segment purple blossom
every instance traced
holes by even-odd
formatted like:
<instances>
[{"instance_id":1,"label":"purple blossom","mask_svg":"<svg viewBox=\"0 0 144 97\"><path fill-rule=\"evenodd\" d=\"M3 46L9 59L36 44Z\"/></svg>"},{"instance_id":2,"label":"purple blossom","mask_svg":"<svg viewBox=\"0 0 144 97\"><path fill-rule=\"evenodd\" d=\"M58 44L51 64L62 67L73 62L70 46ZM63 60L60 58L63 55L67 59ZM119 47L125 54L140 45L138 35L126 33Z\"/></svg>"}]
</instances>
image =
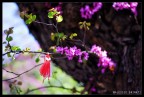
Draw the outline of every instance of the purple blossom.
<instances>
[{"instance_id":1,"label":"purple blossom","mask_svg":"<svg viewBox=\"0 0 144 97\"><path fill-rule=\"evenodd\" d=\"M78 61L80 63L82 63L82 59L80 54Z\"/></svg>"},{"instance_id":2,"label":"purple blossom","mask_svg":"<svg viewBox=\"0 0 144 97\"><path fill-rule=\"evenodd\" d=\"M67 56L68 60L72 60L75 56L78 56L78 62L82 63L82 58L85 58L83 59L88 60L88 56L89 57L87 52L85 51L82 52L81 49L79 49L75 46L69 48L67 47L62 47L58 46L57 48L56 46L56 50L58 53L65 54Z\"/></svg>"},{"instance_id":3,"label":"purple blossom","mask_svg":"<svg viewBox=\"0 0 144 97\"><path fill-rule=\"evenodd\" d=\"M92 53L96 54L99 58L99 63L97 65L99 68L100 66L103 67L101 71L103 73L105 72L106 68L108 68L112 71L114 71L114 69L116 65L107 55L107 53L104 49L104 51L102 51L101 47L94 45L93 45L90 51L90 53ZM82 59L88 60L89 56L89 53L85 51L81 51L81 49L79 49L75 46L71 47L62 47L58 46L57 48L56 46L56 50L58 53L65 54L67 56L68 60L72 60L74 57L78 57L78 62L81 63L83 62Z\"/></svg>"},{"instance_id":4,"label":"purple blossom","mask_svg":"<svg viewBox=\"0 0 144 97\"><path fill-rule=\"evenodd\" d=\"M86 60L88 60L88 56L89 57L87 52L85 50L83 53L85 61Z\"/></svg>"},{"instance_id":5,"label":"purple blossom","mask_svg":"<svg viewBox=\"0 0 144 97\"><path fill-rule=\"evenodd\" d=\"M110 58L106 57L101 57L100 60L102 62L102 66L106 68L107 66L108 68L109 62L112 60Z\"/></svg>"},{"instance_id":6,"label":"purple blossom","mask_svg":"<svg viewBox=\"0 0 144 97\"><path fill-rule=\"evenodd\" d=\"M56 49L56 52L63 54L63 47L59 47L59 45Z\"/></svg>"},{"instance_id":7,"label":"purple blossom","mask_svg":"<svg viewBox=\"0 0 144 97\"><path fill-rule=\"evenodd\" d=\"M94 13L98 11L100 11L98 10L102 8L102 3L100 2L94 2L93 5L93 11Z\"/></svg>"},{"instance_id":8,"label":"purple blossom","mask_svg":"<svg viewBox=\"0 0 144 97\"><path fill-rule=\"evenodd\" d=\"M83 18L88 19L90 19L92 16L91 12L92 13L88 5L86 5L85 8L81 8L80 10L82 19Z\"/></svg>"},{"instance_id":9,"label":"purple blossom","mask_svg":"<svg viewBox=\"0 0 144 97\"><path fill-rule=\"evenodd\" d=\"M82 55L81 49L77 49L75 52L76 57L77 56Z\"/></svg>"},{"instance_id":10,"label":"purple blossom","mask_svg":"<svg viewBox=\"0 0 144 97\"><path fill-rule=\"evenodd\" d=\"M99 57L107 57L107 52L105 51L99 51L99 55L98 53Z\"/></svg>"},{"instance_id":11,"label":"purple blossom","mask_svg":"<svg viewBox=\"0 0 144 97\"><path fill-rule=\"evenodd\" d=\"M96 92L96 90L94 87L92 88L91 89L92 92Z\"/></svg>"},{"instance_id":12,"label":"purple blossom","mask_svg":"<svg viewBox=\"0 0 144 97\"><path fill-rule=\"evenodd\" d=\"M126 2L114 2L112 6L118 11L119 10L127 9L131 6Z\"/></svg>"},{"instance_id":13,"label":"purple blossom","mask_svg":"<svg viewBox=\"0 0 144 97\"><path fill-rule=\"evenodd\" d=\"M129 2L114 2L112 6L113 6L114 9L118 11L118 10L129 9L135 14L133 15L137 15L137 11L136 8L138 4L137 2L133 2L127 3Z\"/></svg>"},{"instance_id":14,"label":"purple blossom","mask_svg":"<svg viewBox=\"0 0 144 97\"><path fill-rule=\"evenodd\" d=\"M101 72L102 74L105 73L105 68L101 69Z\"/></svg>"},{"instance_id":15,"label":"purple blossom","mask_svg":"<svg viewBox=\"0 0 144 97\"><path fill-rule=\"evenodd\" d=\"M60 12L60 14L64 13L62 11L62 2L59 2L59 5L54 8L59 12Z\"/></svg>"},{"instance_id":16,"label":"purple blossom","mask_svg":"<svg viewBox=\"0 0 144 97\"><path fill-rule=\"evenodd\" d=\"M87 19L93 18L92 17L92 16L95 12L99 11L100 8L101 10L102 4L101 2L95 2L93 3L93 7L91 7L91 9L89 5L85 5L84 9L83 7L80 9L81 17Z\"/></svg>"},{"instance_id":17,"label":"purple blossom","mask_svg":"<svg viewBox=\"0 0 144 97\"><path fill-rule=\"evenodd\" d=\"M130 2L130 7L132 8L136 8L138 4L137 2Z\"/></svg>"},{"instance_id":18,"label":"purple blossom","mask_svg":"<svg viewBox=\"0 0 144 97\"><path fill-rule=\"evenodd\" d=\"M99 63L97 65L98 67L102 66L103 67L101 71L103 73L104 73L106 68L110 68L108 69L113 70L114 67L116 66L114 62L107 56L107 52L105 50L103 51L102 52L101 47L94 45L93 45L90 51L92 53L96 54L99 58Z\"/></svg>"},{"instance_id":19,"label":"purple blossom","mask_svg":"<svg viewBox=\"0 0 144 97\"><path fill-rule=\"evenodd\" d=\"M101 49L101 47L94 45L93 45L90 51L90 52L94 53L98 55L100 55Z\"/></svg>"}]
</instances>

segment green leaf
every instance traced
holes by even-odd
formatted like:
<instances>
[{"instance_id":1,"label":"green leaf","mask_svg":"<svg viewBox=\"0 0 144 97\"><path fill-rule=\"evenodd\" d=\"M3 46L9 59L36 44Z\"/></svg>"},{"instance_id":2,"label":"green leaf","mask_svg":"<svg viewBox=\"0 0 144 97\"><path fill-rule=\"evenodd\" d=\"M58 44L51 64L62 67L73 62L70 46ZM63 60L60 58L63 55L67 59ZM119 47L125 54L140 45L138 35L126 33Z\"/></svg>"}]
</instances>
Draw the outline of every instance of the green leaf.
<instances>
[{"instance_id":1,"label":"green leaf","mask_svg":"<svg viewBox=\"0 0 144 97\"><path fill-rule=\"evenodd\" d=\"M62 38L62 40L65 40L67 37L65 34Z\"/></svg>"},{"instance_id":2,"label":"green leaf","mask_svg":"<svg viewBox=\"0 0 144 97\"><path fill-rule=\"evenodd\" d=\"M36 15L33 15L32 17L32 21L35 21L36 19Z\"/></svg>"},{"instance_id":3,"label":"green leaf","mask_svg":"<svg viewBox=\"0 0 144 97\"><path fill-rule=\"evenodd\" d=\"M56 18L57 23L58 22L62 22L63 21L63 17L60 15L59 14Z\"/></svg>"},{"instance_id":4,"label":"green leaf","mask_svg":"<svg viewBox=\"0 0 144 97\"><path fill-rule=\"evenodd\" d=\"M28 19L26 20L26 24L31 24L32 20Z\"/></svg>"},{"instance_id":5,"label":"green leaf","mask_svg":"<svg viewBox=\"0 0 144 97\"><path fill-rule=\"evenodd\" d=\"M80 29L83 29L83 25L80 25Z\"/></svg>"},{"instance_id":6,"label":"green leaf","mask_svg":"<svg viewBox=\"0 0 144 97\"><path fill-rule=\"evenodd\" d=\"M72 33L69 38L72 39L74 39L72 38L77 36L77 33Z\"/></svg>"},{"instance_id":7,"label":"green leaf","mask_svg":"<svg viewBox=\"0 0 144 97\"><path fill-rule=\"evenodd\" d=\"M6 54L8 55L6 56L11 57L11 54L9 53Z\"/></svg>"},{"instance_id":8,"label":"green leaf","mask_svg":"<svg viewBox=\"0 0 144 97\"><path fill-rule=\"evenodd\" d=\"M12 56L12 60L15 60L15 58L16 57Z\"/></svg>"},{"instance_id":9,"label":"green leaf","mask_svg":"<svg viewBox=\"0 0 144 97\"><path fill-rule=\"evenodd\" d=\"M77 36L77 33L74 33L71 35L76 36Z\"/></svg>"},{"instance_id":10,"label":"green leaf","mask_svg":"<svg viewBox=\"0 0 144 97\"><path fill-rule=\"evenodd\" d=\"M86 25L89 26L92 24L89 22L87 22Z\"/></svg>"},{"instance_id":11,"label":"green leaf","mask_svg":"<svg viewBox=\"0 0 144 97\"><path fill-rule=\"evenodd\" d=\"M16 50L16 46L12 46L11 48L14 52Z\"/></svg>"},{"instance_id":12,"label":"green leaf","mask_svg":"<svg viewBox=\"0 0 144 97\"><path fill-rule=\"evenodd\" d=\"M29 16L29 19L32 20L33 19L32 12Z\"/></svg>"},{"instance_id":13,"label":"green leaf","mask_svg":"<svg viewBox=\"0 0 144 97\"><path fill-rule=\"evenodd\" d=\"M14 39L10 36L5 39L8 41L8 42L13 40Z\"/></svg>"},{"instance_id":14,"label":"green leaf","mask_svg":"<svg viewBox=\"0 0 144 97\"><path fill-rule=\"evenodd\" d=\"M40 61L39 57L37 57L35 61L37 63Z\"/></svg>"},{"instance_id":15,"label":"green leaf","mask_svg":"<svg viewBox=\"0 0 144 97\"><path fill-rule=\"evenodd\" d=\"M64 33L60 33L58 34L61 39L64 35Z\"/></svg>"},{"instance_id":16,"label":"green leaf","mask_svg":"<svg viewBox=\"0 0 144 97\"><path fill-rule=\"evenodd\" d=\"M56 49L53 49L53 53L56 53L57 52Z\"/></svg>"},{"instance_id":17,"label":"green leaf","mask_svg":"<svg viewBox=\"0 0 144 97\"><path fill-rule=\"evenodd\" d=\"M30 48L27 48L24 50L29 51L30 51Z\"/></svg>"},{"instance_id":18,"label":"green leaf","mask_svg":"<svg viewBox=\"0 0 144 97\"><path fill-rule=\"evenodd\" d=\"M17 46L13 46L10 48L14 51L21 51L21 49Z\"/></svg>"},{"instance_id":19,"label":"green leaf","mask_svg":"<svg viewBox=\"0 0 144 97\"><path fill-rule=\"evenodd\" d=\"M53 33L51 33L51 40L54 41L55 39L55 34Z\"/></svg>"},{"instance_id":20,"label":"green leaf","mask_svg":"<svg viewBox=\"0 0 144 97\"><path fill-rule=\"evenodd\" d=\"M55 14L54 12L49 12L48 15L49 18L53 18Z\"/></svg>"},{"instance_id":21,"label":"green leaf","mask_svg":"<svg viewBox=\"0 0 144 97\"><path fill-rule=\"evenodd\" d=\"M38 51L38 52L42 52L42 51L41 47Z\"/></svg>"},{"instance_id":22,"label":"green leaf","mask_svg":"<svg viewBox=\"0 0 144 97\"><path fill-rule=\"evenodd\" d=\"M84 22L79 22L79 26L80 25Z\"/></svg>"},{"instance_id":23,"label":"green leaf","mask_svg":"<svg viewBox=\"0 0 144 97\"><path fill-rule=\"evenodd\" d=\"M71 34L69 38L72 39L73 39L73 36Z\"/></svg>"},{"instance_id":24,"label":"green leaf","mask_svg":"<svg viewBox=\"0 0 144 97\"><path fill-rule=\"evenodd\" d=\"M19 49L18 47L16 51L21 51L20 47Z\"/></svg>"}]
</instances>

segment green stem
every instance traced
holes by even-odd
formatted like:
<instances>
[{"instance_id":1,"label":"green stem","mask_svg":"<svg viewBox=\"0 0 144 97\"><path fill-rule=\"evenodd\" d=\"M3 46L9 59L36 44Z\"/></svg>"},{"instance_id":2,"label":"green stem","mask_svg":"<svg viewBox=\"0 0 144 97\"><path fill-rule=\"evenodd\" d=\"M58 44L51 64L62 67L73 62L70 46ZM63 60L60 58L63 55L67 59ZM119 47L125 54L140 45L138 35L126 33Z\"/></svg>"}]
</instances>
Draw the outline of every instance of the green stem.
<instances>
[{"instance_id":1,"label":"green stem","mask_svg":"<svg viewBox=\"0 0 144 97\"><path fill-rule=\"evenodd\" d=\"M57 23L56 23L55 27L56 29L57 34L58 32L58 36L56 44L58 47L60 38L59 36L59 32L57 27Z\"/></svg>"}]
</instances>

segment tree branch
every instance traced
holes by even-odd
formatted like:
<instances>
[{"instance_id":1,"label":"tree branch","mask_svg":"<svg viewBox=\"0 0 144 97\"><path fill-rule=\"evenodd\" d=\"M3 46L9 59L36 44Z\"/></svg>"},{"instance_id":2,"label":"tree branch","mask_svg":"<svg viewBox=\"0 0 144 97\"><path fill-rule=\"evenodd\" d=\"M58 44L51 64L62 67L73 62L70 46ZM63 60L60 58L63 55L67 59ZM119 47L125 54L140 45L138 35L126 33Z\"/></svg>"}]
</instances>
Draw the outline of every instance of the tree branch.
<instances>
[{"instance_id":1,"label":"tree branch","mask_svg":"<svg viewBox=\"0 0 144 97\"><path fill-rule=\"evenodd\" d=\"M11 73L17 75L17 76L12 78L1 80L4 81L8 81L19 77L25 73L26 73L37 67L41 65L43 63L39 64L24 72L19 74L9 71L3 68L3 70L4 70L9 73Z\"/></svg>"},{"instance_id":2,"label":"tree branch","mask_svg":"<svg viewBox=\"0 0 144 97\"><path fill-rule=\"evenodd\" d=\"M36 90L47 88L60 88L72 91L74 90L74 88L66 88L62 86L44 86L42 87L36 88L29 90L25 93L23 94L27 94ZM78 91L75 89L75 92L81 93L82 92Z\"/></svg>"},{"instance_id":3,"label":"tree branch","mask_svg":"<svg viewBox=\"0 0 144 97\"><path fill-rule=\"evenodd\" d=\"M47 54L51 54L49 55L56 54L60 54L58 53L54 53L44 52L32 51L24 51L24 52L26 52L30 53L34 53ZM9 52L4 53L3 56L9 53L17 53L15 54L23 53L23 52L23 51L9 51Z\"/></svg>"}]
</instances>

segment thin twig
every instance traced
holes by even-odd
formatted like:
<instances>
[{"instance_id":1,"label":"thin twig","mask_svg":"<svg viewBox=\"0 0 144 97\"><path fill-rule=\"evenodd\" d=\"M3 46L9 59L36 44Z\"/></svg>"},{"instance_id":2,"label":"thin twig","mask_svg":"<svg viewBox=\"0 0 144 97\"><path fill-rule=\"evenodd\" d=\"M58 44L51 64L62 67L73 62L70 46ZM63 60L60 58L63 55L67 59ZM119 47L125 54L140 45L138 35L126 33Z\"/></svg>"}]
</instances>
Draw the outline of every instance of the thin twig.
<instances>
[{"instance_id":1,"label":"thin twig","mask_svg":"<svg viewBox=\"0 0 144 97\"><path fill-rule=\"evenodd\" d=\"M9 71L4 68L1 68L4 70L9 73L11 73L15 75L20 75L11 71Z\"/></svg>"},{"instance_id":2,"label":"thin twig","mask_svg":"<svg viewBox=\"0 0 144 97\"><path fill-rule=\"evenodd\" d=\"M25 52L30 53L34 53L47 54L51 54L49 55L56 54L60 54L58 53L54 53L44 52L32 51L24 51ZM3 56L9 53L17 53L15 54L23 53L23 51L10 51L5 53L4 52Z\"/></svg>"},{"instance_id":3,"label":"thin twig","mask_svg":"<svg viewBox=\"0 0 144 97\"><path fill-rule=\"evenodd\" d=\"M47 88L60 88L73 91L73 88L66 88L62 86L44 86L42 87L41 87L29 90L25 93L23 94L27 94L36 90ZM80 93L81 92L76 90L76 92Z\"/></svg>"},{"instance_id":4,"label":"thin twig","mask_svg":"<svg viewBox=\"0 0 144 97\"><path fill-rule=\"evenodd\" d=\"M7 72L17 75L16 77L11 78L2 80L2 81L6 81L14 79L19 77L25 73L26 73L37 67L41 65L43 63L36 65L30 69L22 73L18 74L15 73L7 70L3 69L4 70Z\"/></svg>"},{"instance_id":5,"label":"thin twig","mask_svg":"<svg viewBox=\"0 0 144 97\"><path fill-rule=\"evenodd\" d=\"M34 22L41 24L47 25L48 26L50 25L55 26L52 24L48 24L43 22L35 21Z\"/></svg>"}]
</instances>

